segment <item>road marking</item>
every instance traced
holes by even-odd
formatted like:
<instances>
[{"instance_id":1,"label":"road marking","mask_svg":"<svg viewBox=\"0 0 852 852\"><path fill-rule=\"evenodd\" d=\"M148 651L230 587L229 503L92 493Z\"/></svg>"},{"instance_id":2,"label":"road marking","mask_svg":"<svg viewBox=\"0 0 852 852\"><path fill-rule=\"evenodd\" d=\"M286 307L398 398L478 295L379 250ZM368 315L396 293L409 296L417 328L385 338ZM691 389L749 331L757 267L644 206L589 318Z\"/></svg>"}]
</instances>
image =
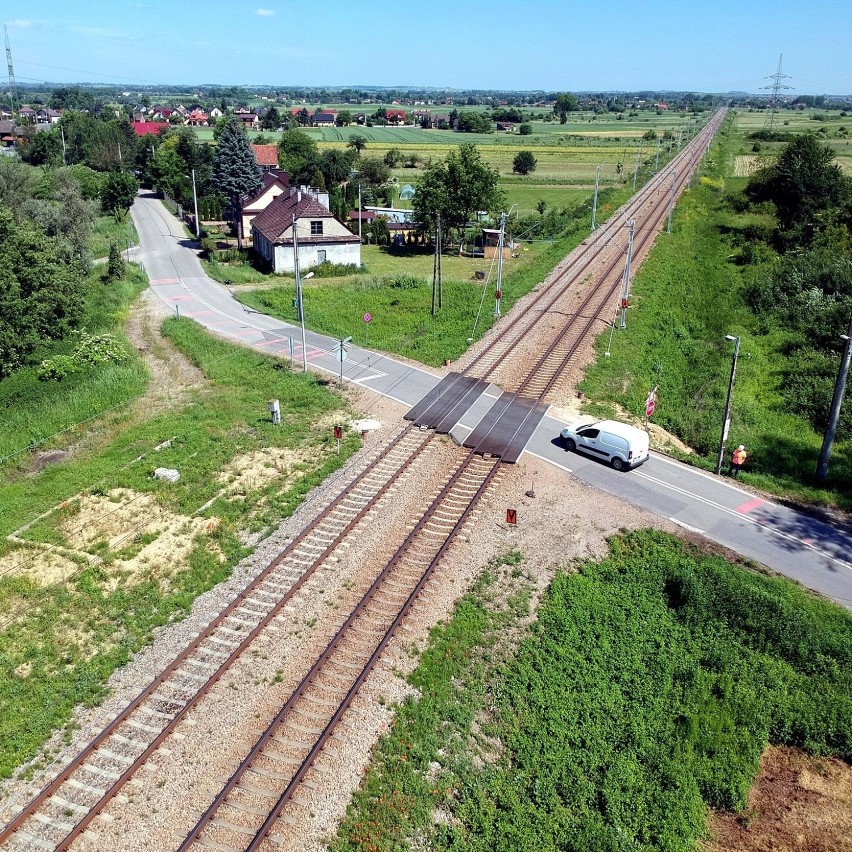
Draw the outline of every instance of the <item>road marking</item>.
<instances>
[{"instance_id":1,"label":"road marking","mask_svg":"<svg viewBox=\"0 0 852 852\"><path fill-rule=\"evenodd\" d=\"M815 545L808 543L808 540L784 532L768 524L763 520L750 517L716 502L637 470L634 474L659 485L679 493L691 499L712 507L766 531L784 540L792 542L821 556L847 569L852 569L852 563L836 557L829 552Z\"/></svg>"},{"instance_id":2,"label":"road marking","mask_svg":"<svg viewBox=\"0 0 852 852\"><path fill-rule=\"evenodd\" d=\"M736 507L734 511L744 514L746 514L763 505L766 502L760 498L755 498Z\"/></svg>"},{"instance_id":3,"label":"road marking","mask_svg":"<svg viewBox=\"0 0 852 852\"><path fill-rule=\"evenodd\" d=\"M672 516L667 519L676 525L689 531L701 535L706 535L705 531L701 529L686 523Z\"/></svg>"},{"instance_id":4,"label":"road marking","mask_svg":"<svg viewBox=\"0 0 852 852\"><path fill-rule=\"evenodd\" d=\"M523 452L563 470L569 473L573 473L573 469L552 459L527 449Z\"/></svg>"}]
</instances>

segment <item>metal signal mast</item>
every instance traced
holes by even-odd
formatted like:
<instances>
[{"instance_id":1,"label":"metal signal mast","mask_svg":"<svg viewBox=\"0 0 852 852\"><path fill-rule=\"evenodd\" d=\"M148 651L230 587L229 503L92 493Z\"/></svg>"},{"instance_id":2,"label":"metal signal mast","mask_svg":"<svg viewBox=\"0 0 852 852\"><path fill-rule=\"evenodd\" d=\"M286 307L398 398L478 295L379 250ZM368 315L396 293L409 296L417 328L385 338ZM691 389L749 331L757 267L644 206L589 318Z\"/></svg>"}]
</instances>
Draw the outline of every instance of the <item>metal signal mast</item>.
<instances>
[{"instance_id":1,"label":"metal signal mast","mask_svg":"<svg viewBox=\"0 0 852 852\"><path fill-rule=\"evenodd\" d=\"M13 66L11 48L7 28L4 24L5 42L10 93L10 106L13 113L15 109L15 80Z\"/></svg>"},{"instance_id":2,"label":"metal signal mast","mask_svg":"<svg viewBox=\"0 0 852 852\"><path fill-rule=\"evenodd\" d=\"M765 79L773 81L771 85L761 87L762 90L771 90L770 103L770 112L766 122L765 127L770 130L774 128L779 101L779 95L782 90L789 90L794 87L783 84L782 80L787 79L791 79L790 76L782 73L782 53L779 57L778 67L774 75L768 75Z\"/></svg>"}]
</instances>

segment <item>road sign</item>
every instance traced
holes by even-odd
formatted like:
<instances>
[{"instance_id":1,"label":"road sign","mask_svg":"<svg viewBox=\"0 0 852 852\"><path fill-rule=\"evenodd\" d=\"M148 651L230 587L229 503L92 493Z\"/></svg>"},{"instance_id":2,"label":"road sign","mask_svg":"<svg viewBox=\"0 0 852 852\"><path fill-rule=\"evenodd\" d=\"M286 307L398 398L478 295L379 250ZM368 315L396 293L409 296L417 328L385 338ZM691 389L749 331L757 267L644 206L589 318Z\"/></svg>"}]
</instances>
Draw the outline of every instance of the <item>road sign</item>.
<instances>
[{"instance_id":1,"label":"road sign","mask_svg":"<svg viewBox=\"0 0 852 852\"><path fill-rule=\"evenodd\" d=\"M372 320L372 315L370 312L366 312L363 316L363 321L366 323L370 323Z\"/></svg>"},{"instance_id":2,"label":"road sign","mask_svg":"<svg viewBox=\"0 0 852 852\"><path fill-rule=\"evenodd\" d=\"M344 339L339 339L332 348L332 352L340 364L340 370L339 377L341 388L343 384L343 364L347 359L347 352L352 338L351 336Z\"/></svg>"},{"instance_id":3,"label":"road sign","mask_svg":"<svg viewBox=\"0 0 852 852\"><path fill-rule=\"evenodd\" d=\"M655 410L658 396L658 386L655 386L649 393L646 399L645 408L645 413L648 418L652 416Z\"/></svg>"}]
</instances>

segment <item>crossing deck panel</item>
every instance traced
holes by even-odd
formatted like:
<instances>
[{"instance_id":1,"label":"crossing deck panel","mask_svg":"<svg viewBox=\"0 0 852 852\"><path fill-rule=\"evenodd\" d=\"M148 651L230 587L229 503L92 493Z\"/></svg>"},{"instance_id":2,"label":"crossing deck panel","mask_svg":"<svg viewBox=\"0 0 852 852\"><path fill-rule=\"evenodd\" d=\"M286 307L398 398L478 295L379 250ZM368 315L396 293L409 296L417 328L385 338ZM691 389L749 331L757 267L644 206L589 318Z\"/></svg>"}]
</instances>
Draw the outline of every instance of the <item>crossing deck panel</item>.
<instances>
[{"instance_id":1,"label":"crossing deck panel","mask_svg":"<svg viewBox=\"0 0 852 852\"><path fill-rule=\"evenodd\" d=\"M512 394L504 394L492 407L464 441L464 446L471 448L480 453L496 455L508 463L516 463L533 433L547 410L547 405L536 400L522 397Z\"/></svg>"},{"instance_id":2,"label":"crossing deck panel","mask_svg":"<svg viewBox=\"0 0 852 852\"><path fill-rule=\"evenodd\" d=\"M480 379L451 372L407 413L403 416L417 425L432 427L442 424L446 427L437 431L449 431L485 389L488 385ZM448 424L450 412L454 412L455 420Z\"/></svg>"}]
</instances>

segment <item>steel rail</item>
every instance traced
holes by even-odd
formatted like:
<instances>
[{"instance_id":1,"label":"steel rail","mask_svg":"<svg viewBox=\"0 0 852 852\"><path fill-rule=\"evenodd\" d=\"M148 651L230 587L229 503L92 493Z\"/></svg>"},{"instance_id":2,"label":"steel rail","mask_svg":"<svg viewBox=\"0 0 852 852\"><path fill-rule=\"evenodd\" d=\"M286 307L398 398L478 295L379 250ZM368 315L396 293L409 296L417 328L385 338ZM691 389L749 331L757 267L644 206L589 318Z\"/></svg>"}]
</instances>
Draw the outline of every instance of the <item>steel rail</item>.
<instances>
[{"instance_id":1,"label":"steel rail","mask_svg":"<svg viewBox=\"0 0 852 852\"><path fill-rule=\"evenodd\" d=\"M363 472L272 560L232 602L140 693L35 797L0 832L0 843L4 843L20 831L46 801L50 799L99 749L199 648L292 553L347 499L347 493L362 484L414 431L410 426L402 430ZM55 848L64 851L88 826L139 768L160 746L184 717L209 691L245 649L307 582L326 558L376 504L419 456L431 440L430 435L406 457L392 476L345 526L317 557L311 565L210 677L208 681L200 686L163 730L105 792Z\"/></svg>"},{"instance_id":2,"label":"steel rail","mask_svg":"<svg viewBox=\"0 0 852 852\"><path fill-rule=\"evenodd\" d=\"M643 187L641 191L622 206L610 219L608 223L593 233L576 248L581 251L573 263L561 273L528 304L521 313L515 315L461 373L473 375L487 358L494 362L480 377L487 380L495 371L505 354L517 345L519 339L533 328L568 290L575 281L608 247L608 242L612 239L611 225L614 220L631 216L645 205L654 193L663 188L662 184L674 171L679 171L679 183L681 190L684 183L683 175L688 174L700 157L694 155L696 150L701 150L715 133L724 117L724 111L720 111L690 143ZM527 322L528 318L535 310L540 312L531 322ZM689 169L682 170L684 160L689 160ZM551 300L546 305L540 304L547 299Z\"/></svg>"},{"instance_id":3,"label":"steel rail","mask_svg":"<svg viewBox=\"0 0 852 852\"><path fill-rule=\"evenodd\" d=\"M180 846L177 852L186 852L198 841L244 776L269 742L283 721L293 710L341 643L352 626L364 612L395 567L407 553L421 532L436 514L462 477L477 459L475 450L471 450L460 462L455 471L415 526L373 582L307 674L232 775ZM410 594L340 705L305 759L264 824L274 822L314 760L316 755L331 735L336 724L346 711L398 626L417 598L440 560L446 552L481 496L492 481L500 465L499 459L495 458L476 494L472 497Z\"/></svg>"},{"instance_id":4,"label":"steel rail","mask_svg":"<svg viewBox=\"0 0 852 852\"><path fill-rule=\"evenodd\" d=\"M543 388L535 394L535 398L542 400L555 384L562 371L584 341L586 336L593 326L602 319L601 312L609 304L621 285L621 280L619 276L614 278L611 286L601 294L600 288L593 288L575 312L574 317L569 323L566 330L570 331L575 319L583 315L584 310L594 303L600 306L576 333L574 343L570 345L568 352L556 364L549 368L550 375ZM637 232L642 237L634 244L637 255L658 237L658 229L667 211L665 199L661 198L647 214ZM522 395L539 378L541 372L554 352L565 344L564 332L553 340L523 378L516 392ZM616 256L599 277L604 282L622 263L622 257ZM690 178L688 171L679 177L679 191L681 191Z\"/></svg>"}]
</instances>

